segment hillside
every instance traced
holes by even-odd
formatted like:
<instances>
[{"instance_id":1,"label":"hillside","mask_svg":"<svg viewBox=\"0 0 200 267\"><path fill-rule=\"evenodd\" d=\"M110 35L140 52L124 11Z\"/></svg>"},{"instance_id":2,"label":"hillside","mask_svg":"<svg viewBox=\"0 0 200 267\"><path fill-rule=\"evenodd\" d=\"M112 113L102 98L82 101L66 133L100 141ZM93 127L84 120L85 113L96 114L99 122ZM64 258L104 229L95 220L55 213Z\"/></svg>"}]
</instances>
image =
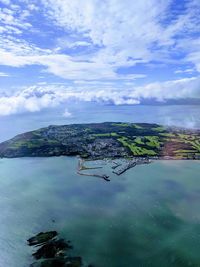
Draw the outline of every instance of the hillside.
<instances>
[{"instance_id":1,"label":"hillside","mask_svg":"<svg viewBox=\"0 0 200 267\"><path fill-rule=\"evenodd\" d=\"M79 155L84 158L95 159L102 158L131 157L129 156L140 157L186 159L200 159L200 130L192 130L176 128L170 128L154 124L136 123L121 123L108 122L104 123L84 124L77 124L57 126L51 126L33 131L21 134L11 139L0 144L0 156L9 158L20 157L24 157L72 155Z\"/></svg>"}]
</instances>

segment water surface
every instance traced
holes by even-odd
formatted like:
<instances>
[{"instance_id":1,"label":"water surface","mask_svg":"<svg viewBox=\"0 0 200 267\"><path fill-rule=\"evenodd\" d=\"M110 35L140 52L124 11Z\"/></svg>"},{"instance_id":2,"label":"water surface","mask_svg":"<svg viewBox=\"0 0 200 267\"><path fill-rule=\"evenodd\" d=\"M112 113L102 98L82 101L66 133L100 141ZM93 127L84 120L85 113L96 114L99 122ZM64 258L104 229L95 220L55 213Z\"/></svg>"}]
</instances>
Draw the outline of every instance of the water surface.
<instances>
[{"instance_id":1,"label":"water surface","mask_svg":"<svg viewBox=\"0 0 200 267\"><path fill-rule=\"evenodd\" d=\"M31 248L26 245L26 239L41 231L56 230L67 239L71 240L74 246L72 254L82 256L86 264L92 263L96 267L172 267L200 266L200 177L200 161L158 161L148 165L137 166L120 176L111 175L111 182L105 182L104 180L92 177L80 176L76 174L77 159L70 157L49 158L0 159L0 168L0 266L19 267L27 267L32 262L31 253ZM110 173L109 166L105 165L103 172Z\"/></svg>"}]
</instances>

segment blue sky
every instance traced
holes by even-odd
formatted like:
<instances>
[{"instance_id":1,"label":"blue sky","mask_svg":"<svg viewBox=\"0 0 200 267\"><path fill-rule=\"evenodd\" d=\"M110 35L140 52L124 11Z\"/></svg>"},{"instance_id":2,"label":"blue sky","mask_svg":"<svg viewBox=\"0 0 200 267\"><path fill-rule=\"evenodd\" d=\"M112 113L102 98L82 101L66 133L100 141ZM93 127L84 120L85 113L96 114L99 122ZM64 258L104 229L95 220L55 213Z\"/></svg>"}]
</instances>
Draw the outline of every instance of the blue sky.
<instances>
[{"instance_id":1,"label":"blue sky","mask_svg":"<svg viewBox=\"0 0 200 267\"><path fill-rule=\"evenodd\" d=\"M143 99L155 99L161 102L171 99L187 99L200 97L200 4L199 0L142 0L138 1L126 0L39 0L0 0L0 115L5 116L27 112L36 112L46 108L53 108L69 101L100 101L120 105L124 104L131 105L140 104ZM71 115L65 111L64 116Z\"/></svg>"}]
</instances>

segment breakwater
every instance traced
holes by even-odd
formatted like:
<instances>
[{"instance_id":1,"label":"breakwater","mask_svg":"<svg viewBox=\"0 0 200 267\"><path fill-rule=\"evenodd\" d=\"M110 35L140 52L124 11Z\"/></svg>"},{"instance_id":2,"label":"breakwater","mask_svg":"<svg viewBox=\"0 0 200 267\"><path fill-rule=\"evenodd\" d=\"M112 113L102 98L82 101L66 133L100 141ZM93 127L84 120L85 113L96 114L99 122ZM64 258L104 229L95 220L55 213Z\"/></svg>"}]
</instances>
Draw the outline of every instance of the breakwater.
<instances>
[{"instance_id":1,"label":"breakwater","mask_svg":"<svg viewBox=\"0 0 200 267\"><path fill-rule=\"evenodd\" d=\"M136 166L137 165L145 164L149 164L151 161L147 158L133 158L135 159L128 160L126 161L128 162L123 165L118 165L113 171L114 174L119 175L123 174L123 173L132 168ZM118 168L119 167L121 168Z\"/></svg>"},{"instance_id":2,"label":"breakwater","mask_svg":"<svg viewBox=\"0 0 200 267\"><path fill-rule=\"evenodd\" d=\"M106 181L110 181L109 176L105 174L96 174L81 172L84 170L99 169L103 167L86 167L84 164L84 160L81 158L80 157L78 161L77 174L85 176L90 176L104 179Z\"/></svg>"}]
</instances>

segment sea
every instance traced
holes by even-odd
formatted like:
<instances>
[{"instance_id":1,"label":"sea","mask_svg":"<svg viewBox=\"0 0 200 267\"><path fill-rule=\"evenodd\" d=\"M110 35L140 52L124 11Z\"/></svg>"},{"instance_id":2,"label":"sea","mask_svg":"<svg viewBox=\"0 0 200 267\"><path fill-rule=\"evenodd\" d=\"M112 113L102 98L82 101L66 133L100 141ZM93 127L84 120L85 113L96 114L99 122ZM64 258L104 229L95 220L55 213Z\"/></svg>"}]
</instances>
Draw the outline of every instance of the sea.
<instances>
[{"instance_id":1,"label":"sea","mask_svg":"<svg viewBox=\"0 0 200 267\"><path fill-rule=\"evenodd\" d=\"M82 256L84 266L91 265L95 267L200 267L200 161L154 161L150 164L137 166L118 176L113 174L110 161L95 162L89 163L93 166L100 165L104 168L94 171L110 174L110 183L97 177L81 176L76 173L78 160L76 157L51 157L49 158L34 158L0 159L0 267L28 267L34 260L32 255L34 248L27 246L27 239L42 231L57 230L61 237L71 241L73 249L68 253L73 256ZM103 105L99 103L88 103L86 104L76 104L69 110L72 114L69 118L62 117L62 110L43 112L42 117L35 113L16 115L0 118L1 131L0 140L3 141L17 134L53 124L86 123L107 121L146 122L192 128L200 128L200 108L196 106L121 106Z\"/></svg>"}]
</instances>

